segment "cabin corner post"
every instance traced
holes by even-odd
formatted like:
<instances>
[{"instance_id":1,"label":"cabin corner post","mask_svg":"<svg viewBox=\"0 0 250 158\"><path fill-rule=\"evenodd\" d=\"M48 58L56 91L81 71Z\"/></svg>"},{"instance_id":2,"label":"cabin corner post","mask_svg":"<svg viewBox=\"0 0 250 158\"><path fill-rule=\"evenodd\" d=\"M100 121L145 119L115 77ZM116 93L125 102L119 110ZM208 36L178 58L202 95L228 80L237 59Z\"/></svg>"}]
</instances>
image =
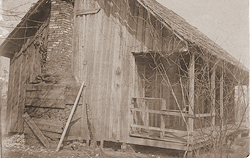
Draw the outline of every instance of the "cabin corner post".
<instances>
[{"instance_id":1,"label":"cabin corner post","mask_svg":"<svg viewBox=\"0 0 250 158\"><path fill-rule=\"evenodd\" d=\"M189 105L188 114L191 116L194 114L194 91L195 75L195 57L194 53L191 53L191 58L189 66L189 73L188 71L189 79ZM193 139L193 124L194 122L193 117L190 117L188 119L188 125L187 129L188 133L188 138L187 142L189 150L190 151L192 151ZM192 152L189 152L188 155L192 154Z\"/></svg>"},{"instance_id":2,"label":"cabin corner post","mask_svg":"<svg viewBox=\"0 0 250 158\"><path fill-rule=\"evenodd\" d=\"M223 98L223 94L224 96L223 92L224 80L224 62L223 62L221 71L220 82L219 80L220 86L220 115L221 123L221 127L223 127L223 103L224 105Z\"/></svg>"},{"instance_id":3,"label":"cabin corner post","mask_svg":"<svg viewBox=\"0 0 250 158\"><path fill-rule=\"evenodd\" d=\"M215 79L216 71L216 67L212 70L211 81L211 95L212 105L211 110L212 120L211 124L212 122L212 127L216 126L215 125L215 107L216 99L215 84Z\"/></svg>"}]
</instances>

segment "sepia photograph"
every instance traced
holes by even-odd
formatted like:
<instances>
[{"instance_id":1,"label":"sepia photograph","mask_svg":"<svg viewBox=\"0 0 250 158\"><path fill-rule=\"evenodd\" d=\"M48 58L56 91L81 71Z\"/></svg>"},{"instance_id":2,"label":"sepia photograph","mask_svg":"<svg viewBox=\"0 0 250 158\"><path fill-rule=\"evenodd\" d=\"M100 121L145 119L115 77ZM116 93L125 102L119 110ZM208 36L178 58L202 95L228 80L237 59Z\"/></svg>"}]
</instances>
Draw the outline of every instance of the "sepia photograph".
<instances>
[{"instance_id":1,"label":"sepia photograph","mask_svg":"<svg viewBox=\"0 0 250 158\"><path fill-rule=\"evenodd\" d=\"M249 0L243 0L119 0L0 0L0 158L236 158L248 158L250 151L249 67Z\"/></svg>"}]
</instances>

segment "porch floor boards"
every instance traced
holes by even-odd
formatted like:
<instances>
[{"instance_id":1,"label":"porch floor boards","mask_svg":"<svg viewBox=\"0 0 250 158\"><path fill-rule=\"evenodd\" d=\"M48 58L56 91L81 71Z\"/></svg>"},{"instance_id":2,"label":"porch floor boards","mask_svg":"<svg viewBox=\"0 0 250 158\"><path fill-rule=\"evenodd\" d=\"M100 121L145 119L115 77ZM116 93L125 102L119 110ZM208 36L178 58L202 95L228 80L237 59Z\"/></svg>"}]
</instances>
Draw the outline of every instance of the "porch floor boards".
<instances>
[{"instance_id":1,"label":"porch floor boards","mask_svg":"<svg viewBox=\"0 0 250 158\"><path fill-rule=\"evenodd\" d=\"M132 142L136 144L153 146L157 147L174 149L181 150L186 150L187 148L188 135L187 131L184 131L176 132L176 129L175 132L165 132L164 138L160 138L160 134L152 134L152 132L136 133L130 133L129 143L130 142ZM193 149L196 149L204 146L209 144L209 140L213 134L214 137L219 133L220 127L218 126L214 127L206 127L201 129L197 129L193 131L192 136L193 134ZM230 135L236 130L237 126L233 125L226 125L228 126L224 126L224 130L228 131L226 132L227 136ZM242 131L250 129L248 127L242 126L242 127L238 129ZM186 134L183 133L186 132Z\"/></svg>"}]
</instances>

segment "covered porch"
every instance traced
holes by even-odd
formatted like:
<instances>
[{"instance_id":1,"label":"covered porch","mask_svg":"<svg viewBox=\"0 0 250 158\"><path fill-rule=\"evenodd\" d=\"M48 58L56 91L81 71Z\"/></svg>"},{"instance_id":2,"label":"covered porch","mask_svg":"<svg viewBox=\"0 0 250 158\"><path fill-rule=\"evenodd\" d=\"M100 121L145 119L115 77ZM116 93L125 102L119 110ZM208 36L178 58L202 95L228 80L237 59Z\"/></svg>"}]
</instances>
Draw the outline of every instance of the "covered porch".
<instances>
[{"instance_id":1,"label":"covered porch","mask_svg":"<svg viewBox=\"0 0 250 158\"><path fill-rule=\"evenodd\" d=\"M236 133L238 134L249 129L241 118L247 116L247 109L248 105L246 88L248 87L248 81L246 72L238 67L227 62L212 55L205 55L196 51L179 52L167 55L162 52L133 53L135 57L136 69L135 83L138 86L134 87L136 97L131 97L130 118L130 130L128 142L138 144L181 150L191 151L210 144L215 144L222 140L224 141L228 136ZM238 114L240 108L241 110L241 115Z\"/></svg>"}]
</instances>

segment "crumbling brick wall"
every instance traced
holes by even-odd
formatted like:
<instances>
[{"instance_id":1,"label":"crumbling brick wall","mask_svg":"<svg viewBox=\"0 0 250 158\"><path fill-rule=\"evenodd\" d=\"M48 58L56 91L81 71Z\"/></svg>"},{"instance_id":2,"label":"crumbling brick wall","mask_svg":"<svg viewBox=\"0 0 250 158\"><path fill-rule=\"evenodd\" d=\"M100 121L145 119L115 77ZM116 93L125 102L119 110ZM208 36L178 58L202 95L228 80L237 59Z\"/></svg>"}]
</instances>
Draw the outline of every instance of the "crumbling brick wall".
<instances>
[{"instance_id":1,"label":"crumbling brick wall","mask_svg":"<svg viewBox=\"0 0 250 158\"><path fill-rule=\"evenodd\" d=\"M52 74L57 75L59 79L59 83L66 83L70 81L68 80L72 80L71 67L72 49L73 27L73 7L72 3L66 1L58 0L51 0L51 14L49 26L48 49L47 49L46 72Z\"/></svg>"}]
</instances>

